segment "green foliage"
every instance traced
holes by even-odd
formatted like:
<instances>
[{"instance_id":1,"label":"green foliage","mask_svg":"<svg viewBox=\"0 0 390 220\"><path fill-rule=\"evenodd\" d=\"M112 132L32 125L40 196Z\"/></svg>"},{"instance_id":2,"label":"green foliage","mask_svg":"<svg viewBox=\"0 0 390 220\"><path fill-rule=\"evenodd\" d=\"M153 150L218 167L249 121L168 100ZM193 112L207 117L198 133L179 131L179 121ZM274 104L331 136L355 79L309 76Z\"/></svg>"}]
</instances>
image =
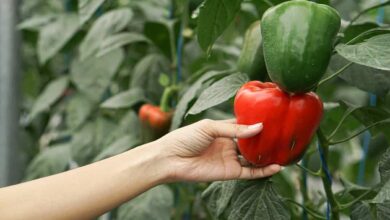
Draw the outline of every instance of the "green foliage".
<instances>
[{"instance_id":1,"label":"green foliage","mask_svg":"<svg viewBox=\"0 0 390 220\"><path fill-rule=\"evenodd\" d=\"M133 17L133 13L130 9L126 9L122 8L124 9L119 9L111 11L105 14L95 21L82 43L80 45L80 54L81 60L83 60L97 52L104 41L109 37L124 29Z\"/></svg>"},{"instance_id":2,"label":"green foliage","mask_svg":"<svg viewBox=\"0 0 390 220\"><path fill-rule=\"evenodd\" d=\"M37 48L38 57L41 64L45 64L48 60L58 53L60 49L62 49L65 45L75 34L79 28L79 22L77 14L64 14L61 16L56 16L55 20L43 26L39 31L39 36Z\"/></svg>"},{"instance_id":3,"label":"green foliage","mask_svg":"<svg viewBox=\"0 0 390 220\"><path fill-rule=\"evenodd\" d=\"M242 0L206 0L200 8L198 20L198 38L199 44L203 50L205 50L209 55L211 48L215 41L223 32L233 20L239 11Z\"/></svg>"},{"instance_id":4,"label":"green foliage","mask_svg":"<svg viewBox=\"0 0 390 220\"><path fill-rule=\"evenodd\" d=\"M149 40L142 35L137 33L121 33L107 37L100 45L99 51L96 56L102 56L114 50L122 47L132 43L145 42L149 42Z\"/></svg>"},{"instance_id":5,"label":"green foliage","mask_svg":"<svg viewBox=\"0 0 390 220\"><path fill-rule=\"evenodd\" d=\"M48 84L35 102L29 115L29 120L33 120L36 115L45 110L49 108L55 101L59 99L64 91L68 85L69 81L68 77L61 77L57 79Z\"/></svg>"},{"instance_id":6,"label":"green foliage","mask_svg":"<svg viewBox=\"0 0 390 220\"><path fill-rule=\"evenodd\" d=\"M147 100L142 89L138 88L134 88L127 91L122 92L113 96L107 100L104 101L101 105L102 108L118 109L121 108L130 108L134 106L136 104L143 101L147 101Z\"/></svg>"},{"instance_id":7,"label":"green foliage","mask_svg":"<svg viewBox=\"0 0 390 220\"><path fill-rule=\"evenodd\" d=\"M369 204L368 204L364 202L357 202L359 203L354 204L351 209L352 209L351 214L351 220L369 220L373 219L372 213L371 213Z\"/></svg>"},{"instance_id":8,"label":"green foliage","mask_svg":"<svg viewBox=\"0 0 390 220\"><path fill-rule=\"evenodd\" d=\"M366 66L354 63L354 64L338 76L349 84L365 91L377 94L378 95L383 95L387 93L390 89L390 71L380 70L374 69ZM336 54L332 59L331 67L330 68L333 73L335 69L336 70L349 63L348 61L340 56Z\"/></svg>"},{"instance_id":9,"label":"green foliage","mask_svg":"<svg viewBox=\"0 0 390 220\"><path fill-rule=\"evenodd\" d=\"M99 154L97 155L93 161L98 161L106 158L111 157L124 152L132 148L133 147L138 145L141 144L141 141L136 137L132 135L126 135L117 140L110 145Z\"/></svg>"},{"instance_id":10,"label":"green foliage","mask_svg":"<svg viewBox=\"0 0 390 220\"><path fill-rule=\"evenodd\" d=\"M176 1L171 10L171 0L120 1L88 0L71 1L66 8L62 1L24 1L21 5L22 22L16 27L22 31L23 73L23 102L21 106L21 129L29 147L25 147L27 157L34 157L26 170L25 180L30 180L65 171L74 165L84 165L116 155L143 144L141 127L137 114L140 104L146 102L159 105L165 88L173 89L168 105L174 112L170 130L174 130L189 123L205 118L224 119L233 117L233 104L231 99L242 84L248 80L248 75L237 70L237 63L243 43L244 33L253 21L260 20L265 10L285 0L203 0ZM338 211L343 218L384 220L390 218L390 150L390 62L390 33L387 12L384 25L378 26L375 22L376 8L365 11L372 4L366 0L358 1L318 1L330 5L339 11L345 20L358 16L358 20L346 24L340 32L326 77L334 75L331 80L319 85L316 91L324 102L325 110L321 127L328 141L336 143L329 147L328 165L333 178L333 189L340 189L334 196L340 206ZM307 211L309 219L316 219L325 217L325 203L328 195L322 188L328 184L318 184L319 176L308 174L307 191L303 188L302 170L293 166L274 176L273 180L239 181L173 185L174 193L168 186L158 186L111 211L109 219L183 219L184 215L199 219L302 219L303 210ZM368 129L372 136L367 158L365 174L366 182L362 185L356 184L359 164L363 154L363 136L358 133ZM315 171L321 167L315 139L307 152L308 169ZM377 106L368 106L368 92L377 94ZM339 74L340 69L350 62L354 63Z\"/></svg>"},{"instance_id":11,"label":"green foliage","mask_svg":"<svg viewBox=\"0 0 390 220\"><path fill-rule=\"evenodd\" d=\"M79 93L72 95L72 96L68 102L65 110L66 112L66 125L67 125L69 129L76 129L84 123L90 115L92 111L95 106L94 102L89 99L84 95L80 93Z\"/></svg>"},{"instance_id":12,"label":"green foliage","mask_svg":"<svg viewBox=\"0 0 390 220\"><path fill-rule=\"evenodd\" d=\"M71 77L72 81L80 91L93 101L98 101L106 90L124 58L123 51L119 49L106 54L101 57L91 57L82 61L76 60L72 63L71 70Z\"/></svg>"},{"instance_id":13,"label":"green foliage","mask_svg":"<svg viewBox=\"0 0 390 220\"><path fill-rule=\"evenodd\" d=\"M119 207L117 215L119 219L127 219L142 220L146 219L151 220L169 220L171 215L171 210L173 206L174 199L172 191L165 185L160 185L162 186L157 186L140 195L131 201L126 203Z\"/></svg>"},{"instance_id":14,"label":"green foliage","mask_svg":"<svg viewBox=\"0 0 390 220\"><path fill-rule=\"evenodd\" d=\"M249 80L248 75L241 73L234 73L214 83L202 92L197 100L193 105L188 111L188 114L197 114L207 109L222 103L233 97L241 86L243 84Z\"/></svg>"},{"instance_id":15,"label":"green foliage","mask_svg":"<svg viewBox=\"0 0 390 220\"><path fill-rule=\"evenodd\" d=\"M59 145L51 146L43 151L35 157L33 161L29 165L26 172L25 180L30 180L47 176L55 174L66 170L71 158L69 144Z\"/></svg>"},{"instance_id":16,"label":"green foliage","mask_svg":"<svg viewBox=\"0 0 390 220\"><path fill-rule=\"evenodd\" d=\"M79 12L80 22L82 24L89 20L93 15L96 10L106 1L104 0L79 0L78 3L78 8Z\"/></svg>"},{"instance_id":17,"label":"green foliage","mask_svg":"<svg viewBox=\"0 0 390 220\"><path fill-rule=\"evenodd\" d=\"M384 183L386 183L389 179L390 181L390 149L389 147L385 153L386 154L383 154L382 158L379 163L379 170L381 178L381 182Z\"/></svg>"},{"instance_id":18,"label":"green foliage","mask_svg":"<svg viewBox=\"0 0 390 220\"><path fill-rule=\"evenodd\" d=\"M201 88L203 84L217 76L226 74L228 72L224 72L212 71L205 74L199 79L184 93L179 102L177 105L173 118L171 126L171 130L177 129L182 123L183 117L184 117L187 110L188 105L195 97Z\"/></svg>"},{"instance_id":19,"label":"green foliage","mask_svg":"<svg viewBox=\"0 0 390 220\"><path fill-rule=\"evenodd\" d=\"M208 187L208 189L203 192L202 196L213 215L216 219L227 219L231 220L238 219L290 219L290 215L286 207L280 197L274 189L271 182L266 179L265 180L237 181L215 182Z\"/></svg>"},{"instance_id":20,"label":"green foliage","mask_svg":"<svg viewBox=\"0 0 390 220\"><path fill-rule=\"evenodd\" d=\"M377 69L385 70L390 71L390 55L386 51L390 50L389 39L390 41L390 34L383 34L370 38L363 42L358 44L352 45L339 44L336 48L337 52L342 56L350 61Z\"/></svg>"}]
</instances>

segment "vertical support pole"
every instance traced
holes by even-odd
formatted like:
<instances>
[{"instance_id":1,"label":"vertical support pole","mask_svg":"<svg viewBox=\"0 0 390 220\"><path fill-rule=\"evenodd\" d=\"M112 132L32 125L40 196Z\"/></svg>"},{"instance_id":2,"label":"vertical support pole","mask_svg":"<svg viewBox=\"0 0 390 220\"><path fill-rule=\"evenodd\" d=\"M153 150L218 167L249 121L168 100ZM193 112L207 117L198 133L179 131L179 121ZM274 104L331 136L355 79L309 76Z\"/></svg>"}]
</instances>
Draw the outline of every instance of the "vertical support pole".
<instances>
[{"instance_id":1,"label":"vertical support pole","mask_svg":"<svg viewBox=\"0 0 390 220\"><path fill-rule=\"evenodd\" d=\"M0 6L0 187L15 183L19 180L21 174L20 169L21 168L19 159L21 154L17 152L19 147L18 138L19 131L18 127L19 123L19 78L19 44L20 46L19 34L16 28L18 21L18 0L2 0Z\"/></svg>"}]
</instances>

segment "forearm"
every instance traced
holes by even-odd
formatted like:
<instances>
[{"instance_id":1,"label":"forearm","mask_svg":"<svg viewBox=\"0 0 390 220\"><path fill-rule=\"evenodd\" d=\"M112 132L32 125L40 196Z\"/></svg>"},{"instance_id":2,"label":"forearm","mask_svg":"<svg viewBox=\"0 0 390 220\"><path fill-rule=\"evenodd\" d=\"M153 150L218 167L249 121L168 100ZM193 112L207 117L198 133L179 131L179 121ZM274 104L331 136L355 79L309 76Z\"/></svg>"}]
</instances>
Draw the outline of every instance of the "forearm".
<instances>
[{"instance_id":1,"label":"forearm","mask_svg":"<svg viewBox=\"0 0 390 220\"><path fill-rule=\"evenodd\" d=\"M164 181L168 174L164 169L164 161L160 159L159 152L153 144L145 145L108 159L86 166L63 173L29 182L13 186L0 189L0 215L6 219L89 219L97 216L134 197L152 187Z\"/></svg>"}]
</instances>

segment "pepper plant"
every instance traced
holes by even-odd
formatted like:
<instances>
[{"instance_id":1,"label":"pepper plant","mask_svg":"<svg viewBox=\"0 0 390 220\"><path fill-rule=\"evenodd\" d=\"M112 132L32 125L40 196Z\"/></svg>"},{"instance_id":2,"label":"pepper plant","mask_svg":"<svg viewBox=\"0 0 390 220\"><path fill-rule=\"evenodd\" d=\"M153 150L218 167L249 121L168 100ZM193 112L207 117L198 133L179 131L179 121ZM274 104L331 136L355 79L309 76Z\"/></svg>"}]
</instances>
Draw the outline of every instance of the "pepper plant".
<instances>
[{"instance_id":1,"label":"pepper plant","mask_svg":"<svg viewBox=\"0 0 390 220\"><path fill-rule=\"evenodd\" d=\"M248 181L231 181L208 183L180 183L158 186L105 214L100 219L338 219L390 219L390 18L390 1L368 0L322 0L314 1L294 0L290 2L304 2L301 13L266 14L288 1L280 0L148 0L138 1L116 0L70 0L54 1L30 0L22 2L20 10L23 19L17 28L21 30L23 62L21 134L28 166L25 172L25 181L61 172L118 154L152 140L172 130L204 118L225 119L234 117L234 99L238 89L251 80L274 81L290 92L314 91L323 102L323 117L312 139L305 140L301 160L287 166L278 174L270 178ZM268 123L291 125L279 118ZM290 117L295 120L305 119L305 114ZM158 131L152 129L157 124L165 128ZM283 11L294 10L285 3ZM284 26L277 24L278 19L286 21ZM294 48L293 41L300 41L300 46ZM341 21L339 25L336 14L340 15Z\"/></svg>"}]
</instances>

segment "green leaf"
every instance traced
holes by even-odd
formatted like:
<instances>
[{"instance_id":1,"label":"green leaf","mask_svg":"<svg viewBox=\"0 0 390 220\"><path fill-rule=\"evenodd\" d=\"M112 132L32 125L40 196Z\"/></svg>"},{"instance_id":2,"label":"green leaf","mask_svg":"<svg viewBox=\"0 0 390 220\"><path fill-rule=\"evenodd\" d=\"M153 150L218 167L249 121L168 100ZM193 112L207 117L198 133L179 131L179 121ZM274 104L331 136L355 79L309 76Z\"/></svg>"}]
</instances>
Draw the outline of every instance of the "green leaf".
<instances>
[{"instance_id":1,"label":"green leaf","mask_svg":"<svg viewBox=\"0 0 390 220\"><path fill-rule=\"evenodd\" d=\"M370 206L365 202L361 201L359 201L352 206L351 210L351 214L350 216L351 220L369 220L374 219L370 210Z\"/></svg>"},{"instance_id":2,"label":"green leaf","mask_svg":"<svg viewBox=\"0 0 390 220\"><path fill-rule=\"evenodd\" d=\"M390 180L388 180L382 187L376 196L371 202L374 203L383 203L387 201L390 201Z\"/></svg>"},{"instance_id":3,"label":"green leaf","mask_svg":"<svg viewBox=\"0 0 390 220\"><path fill-rule=\"evenodd\" d=\"M101 106L103 108L117 109L122 108L130 108L136 104L140 102L147 101L147 99L144 94L144 91L140 88L134 88L127 91L122 92L110 98L102 103Z\"/></svg>"},{"instance_id":4,"label":"green leaf","mask_svg":"<svg viewBox=\"0 0 390 220\"><path fill-rule=\"evenodd\" d=\"M17 27L19 30L23 30L38 31L43 27L49 23L53 22L56 18L56 16L54 15L48 14L50 15L38 15L27 19L20 23Z\"/></svg>"},{"instance_id":5,"label":"green leaf","mask_svg":"<svg viewBox=\"0 0 390 220\"><path fill-rule=\"evenodd\" d=\"M378 27L376 28L370 29L361 33L352 39L347 42L346 44L350 45L353 44L360 43L367 39L371 38L371 37L379 35L384 34L390 33L390 28L388 27ZM344 43L343 41L342 43Z\"/></svg>"},{"instance_id":6,"label":"green leaf","mask_svg":"<svg viewBox=\"0 0 390 220\"><path fill-rule=\"evenodd\" d=\"M94 13L105 1L106 0L79 0L78 3L78 10L80 19L80 23L83 24L91 18Z\"/></svg>"},{"instance_id":7,"label":"green leaf","mask_svg":"<svg viewBox=\"0 0 390 220\"><path fill-rule=\"evenodd\" d=\"M386 220L390 219L390 201L386 201L386 202L379 204L376 205L377 209L377 220Z\"/></svg>"},{"instance_id":8,"label":"green leaf","mask_svg":"<svg viewBox=\"0 0 390 220\"><path fill-rule=\"evenodd\" d=\"M255 6L257 10L258 13L258 17L261 18L266 10L271 7L273 6L281 3L286 1L288 0L268 0L258 1L254 0L252 1L251 1Z\"/></svg>"},{"instance_id":9,"label":"green leaf","mask_svg":"<svg viewBox=\"0 0 390 220\"><path fill-rule=\"evenodd\" d=\"M202 194L202 198L206 203L207 207L211 212L214 218L218 219L222 217L224 212L228 207L231 200L240 181L236 180L232 180L230 181L221 181L213 182Z\"/></svg>"},{"instance_id":10,"label":"green leaf","mask_svg":"<svg viewBox=\"0 0 390 220\"><path fill-rule=\"evenodd\" d=\"M349 84L365 91L374 93L378 95L383 95L387 93L390 89L390 72L382 70L375 69L367 66L356 64L354 64L348 68L338 76ZM333 73L344 66L350 62L338 55L336 55L331 58L330 68Z\"/></svg>"},{"instance_id":11,"label":"green leaf","mask_svg":"<svg viewBox=\"0 0 390 220\"><path fill-rule=\"evenodd\" d=\"M63 76L50 82L39 96L35 102L30 113L28 117L28 121L30 121L34 119L36 115L37 115L47 109L57 101L61 96L67 87L69 82L69 78L67 76Z\"/></svg>"},{"instance_id":12,"label":"green leaf","mask_svg":"<svg viewBox=\"0 0 390 220\"><path fill-rule=\"evenodd\" d=\"M370 130L373 134L377 134L382 133L390 140L390 112L389 112L385 109L377 107L359 107L358 109L354 111L352 115L363 124L366 126L369 126L380 121L383 121L383 123L374 127Z\"/></svg>"},{"instance_id":13,"label":"green leaf","mask_svg":"<svg viewBox=\"0 0 390 220\"><path fill-rule=\"evenodd\" d=\"M141 142L139 138L137 138L133 135L127 135L118 139L109 146L102 151L101 153L96 156L94 160L95 162L106 158L111 157L124 152L136 146L141 144Z\"/></svg>"},{"instance_id":14,"label":"green leaf","mask_svg":"<svg viewBox=\"0 0 390 220\"><path fill-rule=\"evenodd\" d=\"M38 53L39 63L44 64L45 63L63 48L66 43L75 35L79 28L79 17L75 14L64 14L59 16L52 22L47 24L40 29L38 43L37 47Z\"/></svg>"},{"instance_id":15,"label":"green leaf","mask_svg":"<svg viewBox=\"0 0 390 220\"><path fill-rule=\"evenodd\" d=\"M131 110L120 119L118 131L120 137L121 136L129 134L138 138L140 135L141 129L138 129L141 127L140 122L138 118L138 114L133 110Z\"/></svg>"},{"instance_id":16,"label":"green leaf","mask_svg":"<svg viewBox=\"0 0 390 220\"><path fill-rule=\"evenodd\" d=\"M118 49L107 54L101 57L91 57L83 61L77 60L74 61L71 66L71 78L72 80L80 91L87 95L87 97L95 101L99 101L102 95L107 88L110 83L112 78L117 71L124 58L123 50Z\"/></svg>"},{"instance_id":17,"label":"green leaf","mask_svg":"<svg viewBox=\"0 0 390 220\"><path fill-rule=\"evenodd\" d=\"M352 109L351 115L366 127L371 126L370 130L374 136L383 133L390 141L390 136L387 134L390 134L390 112L389 110L378 105L377 107L362 106L345 102L340 101L340 107L346 109L348 108L350 112ZM355 132L349 132L352 133L357 133ZM342 132L341 129L338 130Z\"/></svg>"},{"instance_id":18,"label":"green leaf","mask_svg":"<svg viewBox=\"0 0 390 220\"><path fill-rule=\"evenodd\" d=\"M170 64L168 60L164 56L160 54L156 54L152 53L144 57L137 63L132 72L132 76L130 84L130 88L142 88L145 92L146 96L151 100L157 102L160 98L164 88L159 84L158 80L157 80L162 72L166 72L170 71Z\"/></svg>"},{"instance_id":19,"label":"green leaf","mask_svg":"<svg viewBox=\"0 0 390 220\"><path fill-rule=\"evenodd\" d=\"M71 97L66 107L66 123L69 129L76 129L85 122L85 120L89 117L92 110L94 109L95 103L93 102L84 95L80 93L77 93Z\"/></svg>"},{"instance_id":20,"label":"green leaf","mask_svg":"<svg viewBox=\"0 0 390 220\"><path fill-rule=\"evenodd\" d=\"M173 208L174 197L172 191L167 186L163 185L159 185L140 195L134 199L124 204L118 208L117 215L118 219L147 220L167 220L171 219L171 212Z\"/></svg>"},{"instance_id":21,"label":"green leaf","mask_svg":"<svg viewBox=\"0 0 390 220\"><path fill-rule=\"evenodd\" d=\"M202 196L210 210L216 218L222 217L229 220L244 219L265 219L263 220L272 219L290 219L290 214L280 197L274 189L272 185L272 182L266 179L261 180L239 181L227 183L225 182L220 182L210 185L211 189L206 189Z\"/></svg>"},{"instance_id":22,"label":"green leaf","mask_svg":"<svg viewBox=\"0 0 390 220\"><path fill-rule=\"evenodd\" d=\"M58 145L51 146L40 152L33 160L29 165L27 169L26 174L25 180L31 180L51 175L59 173L65 171L71 159L70 154L70 144L62 144Z\"/></svg>"},{"instance_id":23,"label":"green leaf","mask_svg":"<svg viewBox=\"0 0 390 220\"><path fill-rule=\"evenodd\" d=\"M108 37L101 43L97 56L102 56L111 51L132 43L145 42L149 42L149 40L144 36L140 34L136 33L118 33L120 34L113 35Z\"/></svg>"},{"instance_id":24,"label":"green leaf","mask_svg":"<svg viewBox=\"0 0 390 220\"><path fill-rule=\"evenodd\" d=\"M116 33L124 29L128 24L133 17L133 13L130 9L126 8L123 8L114 10L108 12L95 21L84 40L80 45L80 56L81 60L83 60L90 56L99 51L100 46L105 39L111 35Z\"/></svg>"},{"instance_id":25,"label":"green leaf","mask_svg":"<svg viewBox=\"0 0 390 220\"><path fill-rule=\"evenodd\" d=\"M188 106L190 103L196 96L200 90L203 84L209 80L217 76L226 75L224 74L230 73L227 71L210 71L206 73L195 82L184 94L180 99L176 107L176 108L172 121L171 125L170 130L174 130L178 128L182 123L182 121L187 110Z\"/></svg>"},{"instance_id":26,"label":"green leaf","mask_svg":"<svg viewBox=\"0 0 390 220\"><path fill-rule=\"evenodd\" d=\"M247 74L239 73L235 73L224 78L216 82L202 92L197 100L188 112L188 114L197 114L207 109L222 103L228 100L235 95L238 90L243 84L249 80Z\"/></svg>"},{"instance_id":27,"label":"green leaf","mask_svg":"<svg viewBox=\"0 0 390 220\"><path fill-rule=\"evenodd\" d=\"M390 148L388 148L384 154L382 156L378 165L379 165L379 171L381 179L381 183L383 183L383 184L390 180Z\"/></svg>"},{"instance_id":28,"label":"green leaf","mask_svg":"<svg viewBox=\"0 0 390 220\"><path fill-rule=\"evenodd\" d=\"M96 121L86 123L85 125L78 130L74 132L72 139L71 145L72 145L71 151L73 160L77 162L80 165L84 165L89 163L105 148L112 143L115 139L116 132L115 131L118 125L107 119L100 117L95 120Z\"/></svg>"},{"instance_id":29,"label":"green leaf","mask_svg":"<svg viewBox=\"0 0 390 220\"><path fill-rule=\"evenodd\" d=\"M330 0L317 0L316 2L320 4L323 4L330 5Z\"/></svg>"},{"instance_id":30,"label":"green leaf","mask_svg":"<svg viewBox=\"0 0 390 220\"><path fill-rule=\"evenodd\" d=\"M93 122L89 122L86 124L78 130L75 133L72 138L71 147L72 159L80 165L83 165L88 164L93 157L98 154L100 150L97 145L94 144L94 140L95 136L94 131L95 126Z\"/></svg>"},{"instance_id":31,"label":"green leaf","mask_svg":"<svg viewBox=\"0 0 390 220\"><path fill-rule=\"evenodd\" d=\"M286 219L290 219L290 214L287 208L275 190L274 190L271 182L266 180L257 180L255 181L248 181L242 184L239 189L239 193L232 202L232 206L230 212L228 216L228 220L243 219L255 219L270 220L277 219L281 220Z\"/></svg>"},{"instance_id":32,"label":"green leaf","mask_svg":"<svg viewBox=\"0 0 390 220\"><path fill-rule=\"evenodd\" d=\"M201 48L209 54L212 46L216 40L223 32L233 20L238 12L239 12L242 0L206 0L200 9L198 19L198 30L197 34L199 43Z\"/></svg>"},{"instance_id":33,"label":"green leaf","mask_svg":"<svg viewBox=\"0 0 390 220\"><path fill-rule=\"evenodd\" d=\"M176 42L175 36L178 34L176 30L179 28L180 23L176 21L168 20L160 20L158 21L151 21L145 22L144 29L144 34L164 53L165 57L166 55L169 59L175 51L172 52L171 44L175 42Z\"/></svg>"},{"instance_id":34,"label":"green leaf","mask_svg":"<svg viewBox=\"0 0 390 220\"><path fill-rule=\"evenodd\" d=\"M130 83L130 88L139 87L143 88L145 84L148 79L148 74L153 71L157 71L159 65L161 65L161 56L158 54L149 54L144 57L139 61L137 63L134 68L132 72L132 77Z\"/></svg>"},{"instance_id":35,"label":"green leaf","mask_svg":"<svg viewBox=\"0 0 390 220\"><path fill-rule=\"evenodd\" d=\"M348 60L356 63L378 69L390 71L390 43L389 45L390 38L390 34L382 34L368 39L361 43L353 45L339 44L336 48L337 52L342 56Z\"/></svg>"},{"instance_id":36,"label":"green leaf","mask_svg":"<svg viewBox=\"0 0 390 220\"><path fill-rule=\"evenodd\" d=\"M347 43L356 37L363 33L378 27L378 24L371 22L364 22L366 23L356 24L352 25L347 27L344 32L344 36L341 40L341 43Z\"/></svg>"}]
</instances>

